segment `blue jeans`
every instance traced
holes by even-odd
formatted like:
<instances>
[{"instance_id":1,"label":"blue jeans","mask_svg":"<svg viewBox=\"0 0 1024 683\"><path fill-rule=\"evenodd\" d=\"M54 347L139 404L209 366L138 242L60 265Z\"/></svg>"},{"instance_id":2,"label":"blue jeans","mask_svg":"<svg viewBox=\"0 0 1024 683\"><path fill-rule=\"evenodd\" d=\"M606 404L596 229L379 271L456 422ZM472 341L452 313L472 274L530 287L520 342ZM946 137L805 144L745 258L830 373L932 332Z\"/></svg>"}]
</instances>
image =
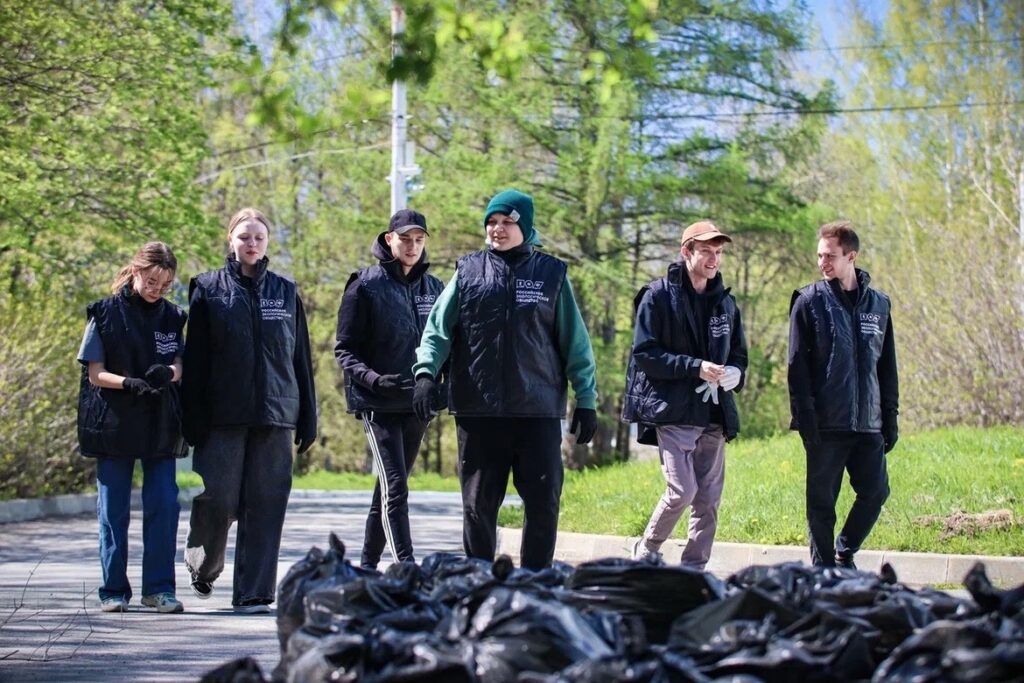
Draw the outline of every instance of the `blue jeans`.
<instances>
[{"instance_id":1,"label":"blue jeans","mask_svg":"<svg viewBox=\"0 0 1024 683\"><path fill-rule=\"evenodd\" d=\"M175 591L174 561L179 514L178 489L175 479L175 459L171 458L141 459L143 470L143 541L142 586L144 595ZM118 596L130 601L132 591L127 575L128 547L132 478L135 458L101 457L97 459L97 514L99 525L99 544L103 583L99 590L100 600Z\"/></svg>"}]
</instances>

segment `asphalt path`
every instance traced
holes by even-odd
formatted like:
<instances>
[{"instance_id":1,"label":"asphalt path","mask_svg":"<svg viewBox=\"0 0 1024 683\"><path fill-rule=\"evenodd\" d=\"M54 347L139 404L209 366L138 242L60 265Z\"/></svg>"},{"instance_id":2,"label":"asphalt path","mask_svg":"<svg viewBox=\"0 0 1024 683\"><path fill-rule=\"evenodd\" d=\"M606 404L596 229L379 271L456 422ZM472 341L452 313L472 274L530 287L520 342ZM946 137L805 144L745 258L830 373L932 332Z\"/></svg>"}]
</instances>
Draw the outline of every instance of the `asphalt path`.
<instances>
[{"instance_id":1,"label":"asphalt path","mask_svg":"<svg viewBox=\"0 0 1024 683\"><path fill-rule=\"evenodd\" d=\"M166 615L141 607L141 511L134 510L129 540L129 576L136 594L127 613L101 613L96 592L100 580L96 516L55 517L23 523L0 524L0 681L193 681L217 666L240 656L254 656L267 676L280 659L274 615L236 616L230 605L234 531L231 536L225 572L215 585L214 597L203 602L192 596L182 554L188 529L189 507L183 507L179 524L176 575L179 599L186 605L184 614ZM320 492L294 491L288 507L277 580L314 545L326 549L329 532L334 531L350 549L348 556L357 564L370 492ZM438 551L461 552L461 503L458 493L410 493L410 520L418 559Z\"/></svg>"}]
</instances>

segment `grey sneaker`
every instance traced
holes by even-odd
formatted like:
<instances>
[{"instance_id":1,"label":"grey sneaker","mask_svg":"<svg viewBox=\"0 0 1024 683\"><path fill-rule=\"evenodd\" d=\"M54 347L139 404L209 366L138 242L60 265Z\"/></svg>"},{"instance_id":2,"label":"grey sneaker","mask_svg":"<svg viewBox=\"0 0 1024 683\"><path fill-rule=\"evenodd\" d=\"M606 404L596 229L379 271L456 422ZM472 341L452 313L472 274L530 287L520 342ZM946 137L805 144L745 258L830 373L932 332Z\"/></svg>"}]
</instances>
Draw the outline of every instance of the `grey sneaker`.
<instances>
[{"instance_id":1,"label":"grey sneaker","mask_svg":"<svg viewBox=\"0 0 1024 683\"><path fill-rule=\"evenodd\" d=\"M159 613L180 613L184 611L183 604L177 600L173 593L165 592L141 597L141 602L142 606L155 608Z\"/></svg>"},{"instance_id":2,"label":"grey sneaker","mask_svg":"<svg viewBox=\"0 0 1024 683\"><path fill-rule=\"evenodd\" d=\"M126 599L122 597L110 597L101 600L100 605L102 612L123 612L127 611L128 603Z\"/></svg>"},{"instance_id":3,"label":"grey sneaker","mask_svg":"<svg viewBox=\"0 0 1024 683\"><path fill-rule=\"evenodd\" d=\"M268 614L271 612L271 608L269 604L261 603L250 603L252 604L234 605L233 608L234 613L251 615L260 614Z\"/></svg>"},{"instance_id":4,"label":"grey sneaker","mask_svg":"<svg viewBox=\"0 0 1024 683\"><path fill-rule=\"evenodd\" d=\"M650 550L641 538L637 540L632 549L632 559L637 561L654 562L658 562L662 560L662 552Z\"/></svg>"}]
</instances>

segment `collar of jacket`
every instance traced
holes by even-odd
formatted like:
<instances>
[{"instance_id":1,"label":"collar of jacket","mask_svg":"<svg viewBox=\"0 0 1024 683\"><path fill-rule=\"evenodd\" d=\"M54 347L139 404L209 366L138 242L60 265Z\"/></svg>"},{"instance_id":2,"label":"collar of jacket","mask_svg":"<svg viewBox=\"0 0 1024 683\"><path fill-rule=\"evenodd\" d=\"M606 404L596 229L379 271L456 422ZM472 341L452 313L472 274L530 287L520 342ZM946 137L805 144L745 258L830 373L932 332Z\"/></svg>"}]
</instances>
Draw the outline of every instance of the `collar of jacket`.
<instances>
[{"instance_id":1,"label":"collar of jacket","mask_svg":"<svg viewBox=\"0 0 1024 683\"><path fill-rule=\"evenodd\" d=\"M721 273L716 273L715 277L709 280L704 291L699 293L695 291L684 264L680 260L669 265L667 275L668 282L677 287L681 287L691 294L707 297L713 305L730 292L729 288L724 288L723 279Z\"/></svg>"},{"instance_id":2,"label":"collar of jacket","mask_svg":"<svg viewBox=\"0 0 1024 683\"><path fill-rule=\"evenodd\" d=\"M865 293L869 286L871 278L868 272L855 267L855 272L858 285L858 290L857 299L854 306L858 305L863 300ZM832 291L839 301L844 304L848 299L838 279L833 279L827 281Z\"/></svg>"},{"instance_id":3,"label":"collar of jacket","mask_svg":"<svg viewBox=\"0 0 1024 683\"><path fill-rule=\"evenodd\" d=\"M240 265L233 253L226 258L226 267L230 276L244 286L251 287L259 285L265 278L268 267L269 261L268 257L264 256L256 265L256 271L255 276L251 278L243 274Z\"/></svg>"},{"instance_id":4,"label":"collar of jacket","mask_svg":"<svg viewBox=\"0 0 1024 683\"><path fill-rule=\"evenodd\" d=\"M534 245L526 242L504 251L498 251L488 246L488 251L506 262L509 266L513 266L529 257L534 251Z\"/></svg>"}]
</instances>

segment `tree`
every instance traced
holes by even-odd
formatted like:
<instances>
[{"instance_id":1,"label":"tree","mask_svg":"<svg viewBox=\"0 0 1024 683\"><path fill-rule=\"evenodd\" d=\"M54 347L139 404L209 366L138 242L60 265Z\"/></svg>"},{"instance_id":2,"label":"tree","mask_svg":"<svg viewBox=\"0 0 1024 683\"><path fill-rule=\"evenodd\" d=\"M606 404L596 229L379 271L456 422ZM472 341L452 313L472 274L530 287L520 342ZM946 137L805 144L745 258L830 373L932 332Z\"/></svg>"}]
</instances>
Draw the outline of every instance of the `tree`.
<instances>
[{"instance_id":1,"label":"tree","mask_svg":"<svg viewBox=\"0 0 1024 683\"><path fill-rule=\"evenodd\" d=\"M1020 41L1024 12L1020 3L892 1L884 18L876 22L854 5L852 42L876 47L849 53L849 72L858 74L851 86L850 106L875 110L873 114L844 118L827 144L819 166L816 196L854 219L866 237L862 261L873 270L874 282L892 294L902 389L902 420L914 426L1019 423L1024 419L1024 279L1022 268L1024 161L1024 133L1018 124L1024 77Z\"/></svg>"},{"instance_id":2,"label":"tree","mask_svg":"<svg viewBox=\"0 0 1024 683\"><path fill-rule=\"evenodd\" d=\"M229 4L214 1L149 3L124 0L87 3L44 1L0 4L0 82L4 91L0 107L0 316L5 332L4 352L0 358L0 412L4 417L0 447L2 494L60 491L91 479L75 453L74 400L79 374L70 354L84 320L79 305L104 293L116 270L142 242L152 239L166 239L186 261L190 252L214 228L202 209L200 189L193 182L206 147L196 92L208 82L211 68L231 57L218 56L204 45L208 36L225 33L231 24Z\"/></svg>"}]
</instances>

